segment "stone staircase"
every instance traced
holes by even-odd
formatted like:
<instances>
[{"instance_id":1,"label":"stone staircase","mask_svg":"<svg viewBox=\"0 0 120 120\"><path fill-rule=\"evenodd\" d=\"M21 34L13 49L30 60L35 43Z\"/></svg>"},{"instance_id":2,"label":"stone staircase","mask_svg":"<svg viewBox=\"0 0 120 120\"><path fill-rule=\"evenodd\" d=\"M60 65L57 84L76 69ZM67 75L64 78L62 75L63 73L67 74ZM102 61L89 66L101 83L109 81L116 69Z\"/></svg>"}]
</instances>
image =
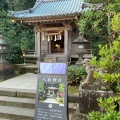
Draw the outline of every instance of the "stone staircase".
<instances>
[{"instance_id":1,"label":"stone staircase","mask_svg":"<svg viewBox=\"0 0 120 120\"><path fill-rule=\"evenodd\" d=\"M50 62L48 61L55 62L64 62L65 61L65 57L64 54L60 53L62 54L52 53L54 54L48 54L44 56L44 62Z\"/></svg>"},{"instance_id":2,"label":"stone staircase","mask_svg":"<svg viewBox=\"0 0 120 120\"><path fill-rule=\"evenodd\" d=\"M36 91L32 90L20 89L14 89L4 88L0 88L0 120L34 120L35 103L35 101ZM78 95L76 94L70 94L68 95L69 97L69 112L73 112L75 109L74 110L75 104L75 102L78 101Z\"/></svg>"},{"instance_id":3,"label":"stone staircase","mask_svg":"<svg viewBox=\"0 0 120 120\"><path fill-rule=\"evenodd\" d=\"M56 56L51 57L48 56L44 57L44 62L64 62L65 60L65 58L63 57L56 57L58 56L54 57Z\"/></svg>"}]
</instances>

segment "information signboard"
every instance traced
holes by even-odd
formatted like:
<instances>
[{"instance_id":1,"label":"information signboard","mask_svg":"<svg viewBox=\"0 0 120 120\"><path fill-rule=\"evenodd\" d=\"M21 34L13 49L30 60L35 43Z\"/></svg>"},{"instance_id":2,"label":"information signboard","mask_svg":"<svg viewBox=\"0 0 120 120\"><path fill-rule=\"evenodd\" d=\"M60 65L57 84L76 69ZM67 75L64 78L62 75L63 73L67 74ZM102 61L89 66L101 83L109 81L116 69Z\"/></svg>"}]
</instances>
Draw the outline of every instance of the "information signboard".
<instances>
[{"instance_id":1,"label":"information signboard","mask_svg":"<svg viewBox=\"0 0 120 120\"><path fill-rule=\"evenodd\" d=\"M34 120L68 120L67 113L67 64L65 63L40 63L39 70L40 68L40 74L38 76L37 90L36 97L35 114Z\"/></svg>"}]
</instances>

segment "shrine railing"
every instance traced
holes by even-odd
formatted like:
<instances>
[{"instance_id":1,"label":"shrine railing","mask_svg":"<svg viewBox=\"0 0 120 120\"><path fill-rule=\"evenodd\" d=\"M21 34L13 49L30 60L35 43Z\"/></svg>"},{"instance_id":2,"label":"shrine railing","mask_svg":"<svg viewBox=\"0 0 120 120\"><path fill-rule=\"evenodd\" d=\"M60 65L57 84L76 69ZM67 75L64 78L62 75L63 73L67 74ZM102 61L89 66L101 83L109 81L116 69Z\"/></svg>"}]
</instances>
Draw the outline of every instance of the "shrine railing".
<instances>
[{"instance_id":1,"label":"shrine railing","mask_svg":"<svg viewBox=\"0 0 120 120\"><path fill-rule=\"evenodd\" d=\"M24 60L24 64L29 63L36 63L37 59L37 51L33 50L25 50L27 51L23 51L22 53ZM41 54L41 56L42 62L46 54L48 54L48 51L47 50L43 50Z\"/></svg>"},{"instance_id":2,"label":"shrine railing","mask_svg":"<svg viewBox=\"0 0 120 120\"><path fill-rule=\"evenodd\" d=\"M22 52L24 60L25 65L27 63L36 63L37 59L37 52L34 50L27 50ZM78 55L76 54L76 50L68 50L68 63L71 64L75 64L78 60ZM52 54L51 55L48 59L51 58L49 59L53 58L51 57L56 58L55 61L58 62L59 62L59 60L63 61L65 60L60 60L64 58L64 53L62 57L59 55L57 55L57 52L55 57L54 52L52 57ZM42 62L43 60L44 62L45 58L46 60L49 55L47 50L42 50L41 53L42 51L41 56ZM87 49L88 52L89 50L88 54L84 54L83 56L83 60L85 58L91 58L92 49L91 51L91 49Z\"/></svg>"}]
</instances>

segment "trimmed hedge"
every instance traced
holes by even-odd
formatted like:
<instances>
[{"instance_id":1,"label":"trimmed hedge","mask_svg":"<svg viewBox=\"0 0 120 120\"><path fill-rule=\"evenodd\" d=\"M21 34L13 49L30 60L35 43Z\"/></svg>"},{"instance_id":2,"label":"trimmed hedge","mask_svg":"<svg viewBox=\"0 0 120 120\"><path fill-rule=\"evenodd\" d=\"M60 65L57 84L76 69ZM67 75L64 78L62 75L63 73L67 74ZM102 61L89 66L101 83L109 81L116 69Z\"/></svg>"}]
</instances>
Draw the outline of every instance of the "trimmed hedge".
<instances>
[{"instance_id":1,"label":"trimmed hedge","mask_svg":"<svg viewBox=\"0 0 120 120\"><path fill-rule=\"evenodd\" d=\"M82 66L70 65L72 66L68 66L68 84L80 84L80 81L84 80L86 78L87 74L85 68Z\"/></svg>"}]
</instances>

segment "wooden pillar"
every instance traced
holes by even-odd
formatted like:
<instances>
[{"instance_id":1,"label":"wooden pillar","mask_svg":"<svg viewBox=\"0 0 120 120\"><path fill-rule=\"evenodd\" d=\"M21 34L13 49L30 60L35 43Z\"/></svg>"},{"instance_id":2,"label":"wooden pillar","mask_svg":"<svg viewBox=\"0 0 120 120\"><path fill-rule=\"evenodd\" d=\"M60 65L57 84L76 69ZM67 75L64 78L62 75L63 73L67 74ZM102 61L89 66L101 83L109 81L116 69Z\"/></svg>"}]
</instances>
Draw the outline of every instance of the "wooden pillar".
<instances>
[{"instance_id":1,"label":"wooden pillar","mask_svg":"<svg viewBox=\"0 0 120 120\"><path fill-rule=\"evenodd\" d=\"M71 50L72 50L72 33L71 29L68 33L69 38L68 36L69 41L68 42L69 46L68 49Z\"/></svg>"},{"instance_id":2,"label":"wooden pillar","mask_svg":"<svg viewBox=\"0 0 120 120\"><path fill-rule=\"evenodd\" d=\"M64 31L64 50L65 62L68 62L68 32L67 27Z\"/></svg>"},{"instance_id":3,"label":"wooden pillar","mask_svg":"<svg viewBox=\"0 0 120 120\"><path fill-rule=\"evenodd\" d=\"M41 60L41 33L38 29L37 32L37 50L38 48L37 55L37 62L40 62Z\"/></svg>"},{"instance_id":4,"label":"wooden pillar","mask_svg":"<svg viewBox=\"0 0 120 120\"><path fill-rule=\"evenodd\" d=\"M38 50L37 39L37 32L35 30L35 52L36 54Z\"/></svg>"},{"instance_id":5,"label":"wooden pillar","mask_svg":"<svg viewBox=\"0 0 120 120\"><path fill-rule=\"evenodd\" d=\"M51 54L51 39L49 42L49 54Z\"/></svg>"}]
</instances>

